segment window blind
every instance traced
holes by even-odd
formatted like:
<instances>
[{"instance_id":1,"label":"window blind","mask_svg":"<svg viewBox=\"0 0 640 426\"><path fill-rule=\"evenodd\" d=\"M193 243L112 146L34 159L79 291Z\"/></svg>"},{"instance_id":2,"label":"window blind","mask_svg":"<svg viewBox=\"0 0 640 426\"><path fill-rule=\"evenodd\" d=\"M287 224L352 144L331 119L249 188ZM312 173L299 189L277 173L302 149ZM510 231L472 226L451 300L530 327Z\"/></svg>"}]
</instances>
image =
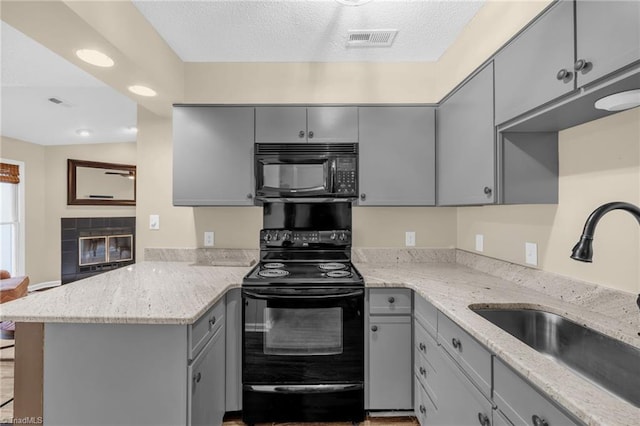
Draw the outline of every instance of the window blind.
<instances>
[{"instance_id":1,"label":"window blind","mask_svg":"<svg viewBox=\"0 0 640 426\"><path fill-rule=\"evenodd\" d=\"M19 166L17 165L4 163L0 163L0 182L4 183L8 183L17 184L20 182L20 175Z\"/></svg>"}]
</instances>

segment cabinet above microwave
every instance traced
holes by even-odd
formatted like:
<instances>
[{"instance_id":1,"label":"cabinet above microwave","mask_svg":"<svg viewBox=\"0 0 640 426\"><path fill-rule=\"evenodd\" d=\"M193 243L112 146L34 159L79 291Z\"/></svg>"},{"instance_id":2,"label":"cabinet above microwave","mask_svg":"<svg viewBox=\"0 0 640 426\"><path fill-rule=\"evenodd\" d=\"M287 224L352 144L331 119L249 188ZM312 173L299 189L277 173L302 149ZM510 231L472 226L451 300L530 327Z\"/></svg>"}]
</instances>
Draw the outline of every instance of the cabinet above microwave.
<instances>
[{"instance_id":1,"label":"cabinet above microwave","mask_svg":"<svg viewBox=\"0 0 640 426\"><path fill-rule=\"evenodd\" d=\"M255 108L255 143L358 143L358 108L354 106L266 106Z\"/></svg>"}]
</instances>

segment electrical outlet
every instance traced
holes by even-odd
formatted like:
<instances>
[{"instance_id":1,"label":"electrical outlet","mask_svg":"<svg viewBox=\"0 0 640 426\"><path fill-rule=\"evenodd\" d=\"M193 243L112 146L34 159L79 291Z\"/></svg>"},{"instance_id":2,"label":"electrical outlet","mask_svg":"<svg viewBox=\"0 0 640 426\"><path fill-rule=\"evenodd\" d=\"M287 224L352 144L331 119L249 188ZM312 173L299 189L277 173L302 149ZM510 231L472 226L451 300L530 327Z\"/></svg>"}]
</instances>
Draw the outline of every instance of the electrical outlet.
<instances>
[{"instance_id":1,"label":"electrical outlet","mask_svg":"<svg viewBox=\"0 0 640 426\"><path fill-rule=\"evenodd\" d=\"M158 230L160 229L159 216L160 215L154 214L153 214L149 216L149 229L154 230Z\"/></svg>"},{"instance_id":2,"label":"electrical outlet","mask_svg":"<svg viewBox=\"0 0 640 426\"><path fill-rule=\"evenodd\" d=\"M535 243L525 242L525 262L530 265L537 266L538 262L537 257L537 244Z\"/></svg>"},{"instance_id":3,"label":"electrical outlet","mask_svg":"<svg viewBox=\"0 0 640 426\"><path fill-rule=\"evenodd\" d=\"M204 234L204 246L207 247L213 247L214 245L214 232L212 231L205 231Z\"/></svg>"},{"instance_id":4,"label":"electrical outlet","mask_svg":"<svg viewBox=\"0 0 640 426\"><path fill-rule=\"evenodd\" d=\"M413 231L407 231L405 234L405 244L407 247L414 246L415 246L416 242L416 233Z\"/></svg>"},{"instance_id":5,"label":"electrical outlet","mask_svg":"<svg viewBox=\"0 0 640 426\"><path fill-rule=\"evenodd\" d=\"M475 250L479 252L483 252L484 238L482 234L476 234L475 239Z\"/></svg>"}]
</instances>

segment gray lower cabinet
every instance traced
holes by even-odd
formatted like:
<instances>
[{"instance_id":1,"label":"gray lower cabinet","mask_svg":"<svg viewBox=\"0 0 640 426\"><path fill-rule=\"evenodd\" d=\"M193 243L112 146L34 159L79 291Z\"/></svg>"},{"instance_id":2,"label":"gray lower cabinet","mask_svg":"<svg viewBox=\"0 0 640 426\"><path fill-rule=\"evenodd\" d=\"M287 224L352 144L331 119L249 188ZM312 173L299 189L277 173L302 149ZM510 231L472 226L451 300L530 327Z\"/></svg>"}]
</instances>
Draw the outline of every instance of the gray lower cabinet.
<instances>
[{"instance_id":1,"label":"gray lower cabinet","mask_svg":"<svg viewBox=\"0 0 640 426\"><path fill-rule=\"evenodd\" d=\"M500 124L571 91L576 87L573 69L574 59L574 1L561 0L495 56L495 123Z\"/></svg>"},{"instance_id":2,"label":"gray lower cabinet","mask_svg":"<svg viewBox=\"0 0 640 426\"><path fill-rule=\"evenodd\" d=\"M353 143L358 142L358 118L357 107L349 106L267 106L255 108L255 143Z\"/></svg>"},{"instance_id":3,"label":"gray lower cabinet","mask_svg":"<svg viewBox=\"0 0 640 426\"><path fill-rule=\"evenodd\" d=\"M225 411L225 327L221 326L188 368L188 375L190 382L188 397L188 419L187 424L193 426L208 426L214 424L221 424Z\"/></svg>"},{"instance_id":4,"label":"gray lower cabinet","mask_svg":"<svg viewBox=\"0 0 640 426\"><path fill-rule=\"evenodd\" d=\"M493 63L490 63L480 71L441 104L437 116L438 129L437 152L437 205L467 205L490 204L495 202L495 137L493 113Z\"/></svg>"},{"instance_id":5,"label":"gray lower cabinet","mask_svg":"<svg viewBox=\"0 0 640 426\"><path fill-rule=\"evenodd\" d=\"M236 288L228 291L225 297L226 301L225 330L226 334L225 338L226 342L226 399L225 404L227 412L236 411L242 410L242 387L241 383L242 353L242 309L241 288Z\"/></svg>"},{"instance_id":6,"label":"gray lower cabinet","mask_svg":"<svg viewBox=\"0 0 640 426\"><path fill-rule=\"evenodd\" d=\"M87 324L45 323L44 335L43 414L44 423L51 426L131 426L164 426L221 425L225 409L226 366L225 353L225 303L223 298L192 325L146 324Z\"/></svg>"},{"instance_id":7,"label":"gray lower cabinet","mask_svg":"<svg viewBox=\"0 0 640 426\"><path fill-rule=\"evenodd\" d=\"M368 342L368 397L367 410L411 410L413 406L412 387L412 344L411 291L407 289L370 289L369 293L370 307ZM409 309L406 314L398 315L374 315L373 312L385 312L384 307L374 301L385 301L391 306L387 312L395 312L393 305L397 302L404 305L407 300Z\"/></svg>"},{"instance_id":8,"label":"gray lower cabinet","mask_svg":"<svg viewBox=\"0 0 640 426\"><path fill-rule=\"evenodd\" d=\"M525 424L535 426L562 426L580 424L562 411L536 390L524 379L510 369L498 358L494 356L494 385L493 398L499 411L514 425Z\"/></svg>"},{"instance_id":9,"label":"gray lower cabinet","mask_svg":"<svg viewBox=\"0 0 640 426\"><path fill-rule=\"evenodd\" d=\"M574 66L577 76L578 86L582 86L636 61L640 60L640 4L637 0L617 1L613 2L604 0L576 0L576 39L577 59Z\"/></svg>"},{"instance_id":10,"label":"gray lower cabinet","mask_svg":"<svg viewBox=\"0 0 640 426\"><path fill-rule=\"evenodd\" d=\"M178 206L245 206L254 204L253 199L254 188L253 171L254 107L244 107L189 106L189 105L173 107L173 205Z\"/></svg>"},{"instance_id":11,"label":"gray lower cabinet","mask_svg":"<svg viewBox=\"0 0 640 426\"><path fill-rule=\"evenodd\" d=\"M435 204L435 107L390 106L359 107L360 142L359 177L360 197L359 206L431 206Z\"/></svg>"}]
</instances>

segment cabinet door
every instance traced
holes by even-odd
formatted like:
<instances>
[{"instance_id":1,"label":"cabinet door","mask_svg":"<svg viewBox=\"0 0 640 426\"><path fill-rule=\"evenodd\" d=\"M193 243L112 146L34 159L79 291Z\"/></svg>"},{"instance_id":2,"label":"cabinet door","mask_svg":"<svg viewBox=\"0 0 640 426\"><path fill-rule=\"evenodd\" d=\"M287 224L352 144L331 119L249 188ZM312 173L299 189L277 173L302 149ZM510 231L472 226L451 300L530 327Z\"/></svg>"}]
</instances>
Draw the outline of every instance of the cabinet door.
<instances>
[{"instance_id":1,"label":"cabinet door","mask_svg":"<svg viewBox=\"0 0 640 426\"><path fill-rule=\"evenodd\" d=\"M583 85L595 80L633 62L640 60L640 1L608 1L578 0L576 4L576 35L577 60L583 60L590 64L584 68L577 71L578 85Z\"/></svg>"},{"instance_id":2,"label":"cabinet door","mask_svg":"<svg viewBox=\"0 0 640 426\"><path fill-rule=\"evenodd\" d=\"M449 356L440 349L438 358L432 360L438 365L438 381L437 386L439 394L436 417L431 424L442 425L477 425L490 426L492 417L492 405L468 379Z\"/></svg>"},{"instance_id":3,"label":"cabinet door","mask_svg":"<svg viewBox=\"0 0 640 426\"><path fill-rule=\"evenodd\" d=\"M359 206L429 206L435 204L435 108L427 107L359 107L360 136L359 185L361 194Z\"/></svg>"},{"instance_id":4,"label":"cabinet door","mask_svg":"<svg viewBox=\"0 0 640 426\"><path fill-rule=\"evenodd\" d=\"M234 206L253 205L254 182L253 177L253 107L243 107L179 106L173 108L173 204L177 206L210 206L219 205Z\"/></svg>"},{"instance_id":5,"label":"cabinet door","mask_svg":"<svg viewBox=\"0 0 640 426\"><path fill-rule=\"evenodd\" d=\"M411 316L370 316L369 346L369 409L376 410L399 410L412 408L412 369Z\"/></svg>"},{"instance_id":6,"label":"cabinet door","mask_svg":"<svg viewBox=\"0 0 640 426\"><path fill-rule=\"evenodd\" d=\"M358 142L358 107L307 107L307 116L308 122L307 126L308 134L308 141L318 143L353 143Z\"/></svg>"},{"instance_id":7,"label":"cabinet door","mask_svg":"<svg viewBox=\"0 0 640 426\"><path fill-rule=\"evenodd\" d=\"M242 307L241 290L236 288L228 291L226 295L226 313L225 317L226 331L226 336L225 340L226 344L226 411L239 411L243 408L241 399L242 395L241 373L242 355Z\"/></svg>"},{"instance_id":8,"label":"cabinet door","mask_svg":"<svg viewBox=\"0 0 640 426\"><path fill-rule=\"evenodd\" d=\"M495 137L493 117L493 64L490 63L443 103L438 112L438 132L437 165L438 205L460 205L489 204L494 202L495 198L494 184L495 180Z\"/></svg>"},{"instance_id":9,"label":"cabinet door","mask_svg":"<svg viewBox=\"0 0 640 426\"><path fill-rule=\"evenodd\" d=\"M188 425L192 426L201 425L212 425L221 424L225 411L225 328L222 326L188 368L188 406Z\"/></svg>"},{"instance_id":10,"label":"cabinet door","mask_svg":"<svg viewBox=\"0 0 640 426\"><path fill-rule=\"evenodd\" d=\"M255 107L255 143L307 143L307 112L305 107Z\"/></svg>"},{"instance_id":11,"label":"cabinet door","mask_svg":"<svg viewBox=\"0 0 640 426\"><path fill-rule=\"evenodd\" d=\"M571 91L575 88L575 81L573 77L574 47L573 1L562 1L553 7L495 57L495 68L496 124L502 123L523 113ZM558 78L558 72L564 68L569 73L566 78Z\"/></svg>"}]
</instances>

